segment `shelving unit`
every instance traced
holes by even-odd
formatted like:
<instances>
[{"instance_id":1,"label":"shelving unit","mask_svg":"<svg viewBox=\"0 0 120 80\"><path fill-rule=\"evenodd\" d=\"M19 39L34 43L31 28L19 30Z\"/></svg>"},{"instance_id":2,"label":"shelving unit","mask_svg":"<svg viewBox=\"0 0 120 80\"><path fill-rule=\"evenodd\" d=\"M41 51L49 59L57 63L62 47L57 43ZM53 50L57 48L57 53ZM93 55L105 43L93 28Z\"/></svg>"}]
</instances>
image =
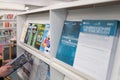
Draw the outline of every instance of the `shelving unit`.
<instances>
[{"instance_id":1,"label":"shelving unit","mask_svg":"<svg viewBox=\"0 0 120 80\"><path fill-rule=\"evenodd\" d=\"M18 14L17 19L17 45L18 45L17 49L17 53L18 55L21 54L22 51L27 51L33 55L34 56L50 65L51 76L51 80L98 80L94 78L96 77L92 77L87 74L88 73L83 73L79 71L73 67L66 64L60 61L55 58L62 30L64 23L65 20L72 21L80 21L84 19L107 20L120 20L120 1L108 0L99 0L101 1L95 0L92 1L88 0L85 1L83 0L79 1L71 2L60 4L59 4L43 8ZM35 49L20 41L23 27L24 24L28 24L29 23L37 23L50 24L51 28L50 27L51 37L51 53L49 56L49 57L45 55L39 51ZM117 49L116 53L112 54L113 57L111 57L113 61L109 63L110 69L108 72L109 72L106 76L107 79L105 80L113 80L117 79L117 73L118 68L120 68L120 65L117 65L118 59L117 55L119 55L120 49L119 45L117 45ZM113 74L116 73L116 75ZM117 70L115 70L116 68Z\"/></svg>"},{"instance_id":2,"label":"shelving unit","mask_svg":"<svg viewBox=\"0 0 120 80\"><path fill-rule=\"evenodd\" d=\"M10 36L14 36L15 35L15 31L16 31L16 19L15 16L17 16L15 14L2 14L2 15L0 15L0 32L1 32L1 36L3 37L3 36L7 36L8 35L10 37ZM11 34L14 33L14 35ZM12 30L11 32L10 30ZM6 34L8 34L6 35ZM7 32L6 32L7 31Z\"/></svg>"}]
</instances>

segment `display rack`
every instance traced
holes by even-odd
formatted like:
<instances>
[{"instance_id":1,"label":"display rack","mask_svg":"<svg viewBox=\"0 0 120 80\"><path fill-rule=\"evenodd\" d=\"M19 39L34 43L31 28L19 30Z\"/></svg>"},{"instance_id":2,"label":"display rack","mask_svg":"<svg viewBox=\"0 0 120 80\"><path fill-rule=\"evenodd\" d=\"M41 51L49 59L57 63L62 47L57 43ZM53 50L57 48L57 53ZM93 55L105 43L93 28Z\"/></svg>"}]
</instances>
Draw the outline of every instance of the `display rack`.
<instances>
[{"instance_id":1,"label":"display rack","mask_svg":"<svg viewBox=\"0 0 120 80\"><path fill-rule=\"evenodd\" d=\"M14 14L5 14L3 15L4 14L0 15L0 34L1 32L0 36L3 37L7 37L10 39L6 40L9 42L11 38L15 36L16 32L16 15Z\"/></svg>"},{"instance_id":2,"label":"display rack","mask_svg":"<svg viewBox=\"0 0 120 80\"><path fill-rule=\"evenodd\" d=\"M17 48L17 52L18 56L22 51L27 51L30 53L34 56L50 65L51 79L52 80L96 80L95 78L88 75L87 73L83 73L74 68L75 67L70 66L55 58L59 42L62 30L64 23L65 20L72 21L80 21L84 19L88 19L103 20L120 20L120 1L108 0L100 0L102 1L94 0L93 1L87 0L85 1L81 0L83 1L79 1L64 3L55 5L39 9L22 13L18 14L17 19L17 43L18 47ZM29 23L37 23L50 24L51 28L50 27L51 35L51 53L49 56L44 55L44 53L42 53L34 48L20 41L23 28L24 24L28 24ZM115 80L116 77L118 76L113 74L115 73L117 74L118 67L117 66L117 70L115 70L117 64L116 62L118 62L118 57L114 57L114 56L119 54L119 48L120 48L118 44L117 48L117 52L111 55L113 57L111 57L113 61L109 64L110 68L110 72L106 77L108 78L105 80ZM114 62L116 63L115 65ZM112 66L113 65L115 66ZM112 72L114 73L111 73Z\"/></svg>"}]
</instances>

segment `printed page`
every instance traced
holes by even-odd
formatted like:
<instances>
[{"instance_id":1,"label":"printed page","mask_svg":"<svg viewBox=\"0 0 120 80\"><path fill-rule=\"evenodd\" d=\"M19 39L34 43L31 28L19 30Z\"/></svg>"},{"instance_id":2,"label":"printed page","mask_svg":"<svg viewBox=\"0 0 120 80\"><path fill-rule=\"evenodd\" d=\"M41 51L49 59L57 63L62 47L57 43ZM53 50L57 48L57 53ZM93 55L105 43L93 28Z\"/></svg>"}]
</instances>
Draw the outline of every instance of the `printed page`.
<instances>
[{"instance_id":1,"label":"printed page","mask_svg":"<svg viewBox=\"0 0 120 80\"><path fill-rule=\"evenodd\" d=\"M92 21L87 20L89 21L83 21L83 26L80 32L77 48L76 54L75 57L74 65L73 66L80 71L84 73L89 75L97 80L106 80L108 73L109 63L111 55L111 51L113 46L113 41L115 36L117 24L117 22L113 21L103 21L105 20L98 21L90 20ZM112 54L114 54L113 52Z\"/></svg>"}]
</instances>

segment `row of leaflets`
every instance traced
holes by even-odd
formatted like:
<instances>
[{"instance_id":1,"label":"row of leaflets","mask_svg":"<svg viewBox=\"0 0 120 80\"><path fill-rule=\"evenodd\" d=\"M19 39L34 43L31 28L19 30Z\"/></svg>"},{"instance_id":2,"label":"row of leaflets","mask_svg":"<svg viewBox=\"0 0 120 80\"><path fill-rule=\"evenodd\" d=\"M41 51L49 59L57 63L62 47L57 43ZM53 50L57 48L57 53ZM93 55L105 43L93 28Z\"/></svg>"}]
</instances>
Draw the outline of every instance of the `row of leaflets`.
<instances>
[{"instance_id":1,"label":"row of leaflets","mask_svg":"<svg viewBox=\"0 0 120 80\"><path fill-rule=\"evenodd\" d=\"M11 22L11 20L15 20L16 18L17 17L13 14L7 14L3 15L0 15L0 20L10 20L8 21L3 21L5 22L1 21L0 23L0 27L3 28L14 27L12 28L16 27L16 23L15 22Z\"/></svg>"},{"instance_id":2,"label":"row of leaflets","mask_svg":"<svg viewBox=\"0 0 120 80\"><path fill-rule=\"evenodd\" d=\"M16 31L14 30L0 30L0 44L6 44L10 42L10 40L14 38L14 40L16 40L15 36L16 38Z\"/></svg>"},{"instance_id":3,"label":"row of leaflets","mask_svg":"<svg viewBox=\"0 0 120 80\"><path fill-rule=\"evenodd\" d=\"M27 24L29 25L25 25L24 29L23 29L21 41L39 50L44 53L50 53L50 32L49 28L50 30L50 25L48 24L43 24L31 23Z\"/></svg>"},{"instance_id":4,"label":"row of leaflets","mask_svg":"<svg viewBox=\"0 0 120 80\"><path fill-rule=\"evenodd\" d=\"M0 15L0 20L4 20L9 19L7 20L16 19L16 15L12 14L3 14L5 15Z\"/></svg>"},{"instance_id":5,"label":"row of leaflets","mask_svg":"<svg viewBox=\"0 0 120 80\"><path fill-rule=\"evenodd\" d=\"M0 22L0 28L16 28L16 23L14 22L4 21L6 22Z\"/></svg>"},{"instance_id":6,"label":"row of leaflets","mask_svg":"<svg viewBox=\"0 0 120 80\"><path fill-rule=\"evenodd\" d=\"M0 36L13 36L17 33L16 32L15 30L0 30Z\"/></svg>"}]
</instances>

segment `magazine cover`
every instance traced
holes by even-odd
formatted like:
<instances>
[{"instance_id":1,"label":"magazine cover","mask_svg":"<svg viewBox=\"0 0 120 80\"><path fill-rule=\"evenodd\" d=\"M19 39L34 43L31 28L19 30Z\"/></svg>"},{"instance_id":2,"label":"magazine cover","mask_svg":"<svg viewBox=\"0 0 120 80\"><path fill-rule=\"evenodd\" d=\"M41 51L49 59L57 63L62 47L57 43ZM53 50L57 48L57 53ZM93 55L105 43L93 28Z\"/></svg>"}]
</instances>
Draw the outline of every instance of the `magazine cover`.
<instances>
[{"instance_id":1,"label":"magazine cover","mask_svg":"<svg viewBox=\"0 0 120 80\"><path fill-rule=\"evenodd\" d=\"M25 24L24 23L22 30L20 41L23 42L24 42L25 36L26 36L27 28L28 26Z\"/></svg>"},{"instance_id":2,"label":"magazine cover","mask_svg":"<svg viewBox=\"0 0 120 80\"><path fill-rule=\"evenodd\" d=\"M24 43L27 43L30 35L30 33L32 30L32 23L29 23L28 26L26 34L24 41Z\"/></svg>"},{"instance_id":3,"label":"magazine cover","mask_svg":"<svg viewBox=\"0 0 120 80\"><path fill-rule=\"evenodd\" d=\"M45 24L45 28L44 33L42 39L42 43L40 47L40 51L44 53L50 53L50 24Z\"/></svg>"},{"instance_id":4,"label":"magazine cover","mask_svg":"<svg viewBox=\"0 0 120 80\"><path fill-rule=\"evenodd\" d=\"M56 56L56 58L70 65L73 65L75 53L76 53L76 48L78 40L80 30L81 22L71 21L65 21L61 36L61 37L58 48Z\"/></svg>"},{"instance_id":5,"label":"magazine cover","mask_svg":"<svg viewBox=\"0 0 120 80\"><path fill-rule=\"evenodd\" d=\"M33 46L34 48L35 40L37 35L38 25L37 24L33 24L32 22L32 30L31 30L29 38L27 44Z\"/></svg>"},{"instance_id":6,"label":"magazine cover","mask_svg":"<svg viewBox=\"0 0 120 80\"><path fill-rule=\"evenodd\" d=\"M44 34L45 25L43 24L38 24L38 30L35 43L35 48L39 50L42 42L42 38Z\"/></svg>"},{"instance_id":7,"label":"magazine cover","mask_svg":"<svg viewBox=\"0 0 120 80\"><path fill-rule=\"evenodd\" d=\"M31 55L32 54L24 53L24 52L16 58L14 59L10 62L5 65L11 65L13 67L6 76L7 76L14 72L19 68L21 67L26 63L31 61L32 60Z\"/></svg>"},{"instance_id":8,"label":"magazine cover","mask_svg":"<svg viewBox=\"0 0 120 80\"><path fill-rule=\"evenodd\" d=\"M42 61L40 61L37 69L36 78L35 80L50 80L50 66L46 63Z\"/></svg>"}]
</instances>

